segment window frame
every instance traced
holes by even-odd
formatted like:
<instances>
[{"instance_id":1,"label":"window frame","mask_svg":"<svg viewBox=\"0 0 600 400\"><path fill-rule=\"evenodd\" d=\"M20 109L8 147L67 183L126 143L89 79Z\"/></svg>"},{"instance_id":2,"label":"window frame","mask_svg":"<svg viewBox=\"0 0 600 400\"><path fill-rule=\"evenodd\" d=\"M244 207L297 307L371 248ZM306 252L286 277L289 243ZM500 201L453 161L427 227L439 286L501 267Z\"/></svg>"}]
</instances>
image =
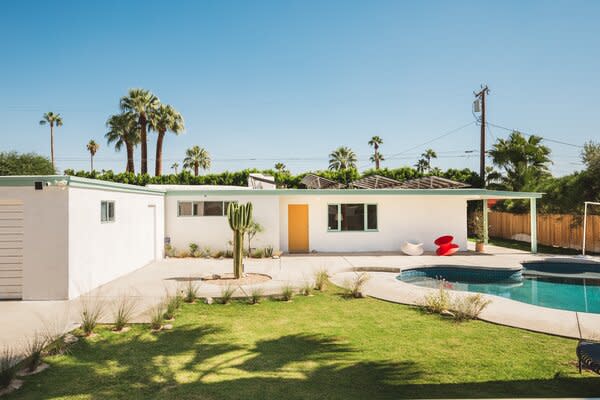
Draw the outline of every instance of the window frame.
<instances>
[{"instance_id":1,"label":"window frame","mask_svg":"<svg viewBox=\"0 0 600 400\"><path fill-rule=\"evenodd\" d=\"M378 232L379 222L378 216L379 212L378 203L362 203L359 202L355 203L327 203L327 232L333 232L337 233L346 232ZM363 230L341 230L342 220L342 216L341 212L342 208L342 204L362 204L364 208L364 226ZM368 206L376 206L376 224L377 228L373 229L368 228ZM329 206L337 206L337 229L331 229L329 226Z\"/></svg>"},{"instance_id":2,"label":"window frame","mask_svg":"<svg viewBox=\"0 0 600 400\"><path fill-rule=\"evenodd\" d=\"M237 201L225 200L177 200L177 217L185 218L206 217L214 217L221 218L227 216L227 209L226 204L238 202ZM222 215L194 215L194 204L198 204L202 203L202 207L204 207L204 203L208 202L221 203L222 209ZM192 215L180 215L180 203L191 203L191 209Z\"/></svg>"},{"instance_id":3,"label":"window frame","mask_svg":"<svg viewBox=\"0 0 600 400\"><path fill-rule=\"evenodd\" d=\"M101 208L100 206L101 220L100 218L101 223L112 223L116 222L116 205L114 200L101 200ZM105 220L104 211L104 205L106 205L106 218ZM111 204L112 206L112 219L110 215L110 214Z\"/></svg>"}]
</instances>

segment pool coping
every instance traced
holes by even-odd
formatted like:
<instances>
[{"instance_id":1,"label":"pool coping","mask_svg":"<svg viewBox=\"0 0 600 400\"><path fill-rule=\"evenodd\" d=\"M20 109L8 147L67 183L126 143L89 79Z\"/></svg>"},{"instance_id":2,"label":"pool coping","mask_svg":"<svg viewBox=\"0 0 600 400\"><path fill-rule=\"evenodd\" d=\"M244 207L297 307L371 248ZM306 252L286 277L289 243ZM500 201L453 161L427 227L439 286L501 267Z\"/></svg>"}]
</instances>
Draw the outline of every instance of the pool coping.
<instances>
[{"instance_id":1,"label":"pool coping","mask_svg":"<svg viewBox=\"0 0 600 400\"><path fill-rule=\"evenodd\" d=\"M600 314L580 312L556 309L529 304L490 294L481 294L487 299L491 301L487 308L480 315L481 320L502 325L569 338L582 339L600 340ZM437 290L413 285L396 279L398 273L403 270L433 266L432 264L427 265L421 264L393 267L377 267L373 269L367 266L352 267L341 270L332 276L332 281L340 286L358 272L367 272L370 277L365 286L364 292L367 296L386 301L415 306L422 304L426 295ZM472 293L458 290L449 290L455 295L464 296ZM490 269L490 266L481 266L482 269ZM517 267L515 267L503 267L513 269Z\"/></svg>"}]
</instances>

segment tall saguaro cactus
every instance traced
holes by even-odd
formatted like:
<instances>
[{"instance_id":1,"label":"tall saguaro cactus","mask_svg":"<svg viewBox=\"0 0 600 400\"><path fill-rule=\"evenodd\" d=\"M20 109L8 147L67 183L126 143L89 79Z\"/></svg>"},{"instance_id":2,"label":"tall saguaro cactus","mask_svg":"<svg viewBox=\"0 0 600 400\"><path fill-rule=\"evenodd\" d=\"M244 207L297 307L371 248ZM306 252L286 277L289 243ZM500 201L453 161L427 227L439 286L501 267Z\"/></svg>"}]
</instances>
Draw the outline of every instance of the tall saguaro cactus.
<instances>
[{"instance_id":1,"label":"tall saguaro cactus","mask_svg":"<svg viewBox=\"0 0 600 400\"><path fill-rule=\"evenodd\" d=\"M248 203L244 205L233 202L231 202L228 207L227 214L229 225L233 232L233 253L234 273L235 279L241 279L243 272L243 242L244 234L246 230L252 222L252 203Z\"/></svg>"}]
</instances>

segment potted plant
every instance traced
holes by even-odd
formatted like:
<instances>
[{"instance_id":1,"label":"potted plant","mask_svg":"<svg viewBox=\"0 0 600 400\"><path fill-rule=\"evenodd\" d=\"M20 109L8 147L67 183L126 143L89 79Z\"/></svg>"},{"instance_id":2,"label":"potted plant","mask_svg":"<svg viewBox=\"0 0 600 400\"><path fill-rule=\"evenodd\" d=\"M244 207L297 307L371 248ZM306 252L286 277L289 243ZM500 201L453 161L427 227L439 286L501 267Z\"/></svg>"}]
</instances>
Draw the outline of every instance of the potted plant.
<instances>
[{"instance_id":1,"label":"potted plant","mask_svg":"<svg viewBox=\"0 0 600 400\"><path fill-rule=\"evenodd\" d=\"M474 231L476 242L476 252L480 253L484 253L485 234L485 230L483 224L483 218L481 214L477 213L474 218Z\"/></svg>"}]
</instances>

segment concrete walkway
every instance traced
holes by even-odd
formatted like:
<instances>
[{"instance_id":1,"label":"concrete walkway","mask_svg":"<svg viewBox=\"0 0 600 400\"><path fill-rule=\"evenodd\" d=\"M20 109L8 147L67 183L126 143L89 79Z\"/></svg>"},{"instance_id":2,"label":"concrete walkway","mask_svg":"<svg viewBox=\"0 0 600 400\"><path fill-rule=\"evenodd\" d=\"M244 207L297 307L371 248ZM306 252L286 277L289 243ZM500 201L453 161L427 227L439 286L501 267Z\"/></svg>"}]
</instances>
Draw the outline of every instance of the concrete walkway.
<instances>
[{"instance_id":1,"label":"concrete walkway","mask_svg":"<svg viewBox=\"0 0 600 400\"><path fill-rule=\"evenodd\" d=\"M260 284L266 294L277 293L283 285L299 286L313 279L315 271L324 268L328 270L336 284L343 284L345 280L352 277L352 269L361 267L376 268L394 268L398 271L410 267L436 264L505 267L519 266L522 261L546 258L542 255L532 255L522 251L487 246L488 254L464 253L451 257L442 258L431 255L412 257L392 253L358 254L318 254L285 256L280 259L251 259L245 261L245 272L265 273L273 277L270 281ZM196 259L164 259L151 264L92 291L88 296L107 305L102 322L111 322L115 300L123 296L136 297L137 304L134 322L148 321L148 310L163 299L167 291L172 293L181 288L190 277L196 281L199 297L219 297L222 287L199 280L202 276L230 272L232 268L232 260ZM481 317L492 322L571 337L580 337L579 328L583 337L594 337L600 334L600 315L570 312L539 307L491 296L493 301ZM18 347L22 346L27 338L44 330L49 324L54 329L71 330L79 319L80 299L69 301L0 301L0 344L10 344ZM420 303L428 289L400 282L395 279L396 273L370 272L372 278L367 284L366 293L373 297L405 304ZM236 291L235 296L246 296L252 288L248 286L241 286Z\"/></svg>"}]
</instances>

